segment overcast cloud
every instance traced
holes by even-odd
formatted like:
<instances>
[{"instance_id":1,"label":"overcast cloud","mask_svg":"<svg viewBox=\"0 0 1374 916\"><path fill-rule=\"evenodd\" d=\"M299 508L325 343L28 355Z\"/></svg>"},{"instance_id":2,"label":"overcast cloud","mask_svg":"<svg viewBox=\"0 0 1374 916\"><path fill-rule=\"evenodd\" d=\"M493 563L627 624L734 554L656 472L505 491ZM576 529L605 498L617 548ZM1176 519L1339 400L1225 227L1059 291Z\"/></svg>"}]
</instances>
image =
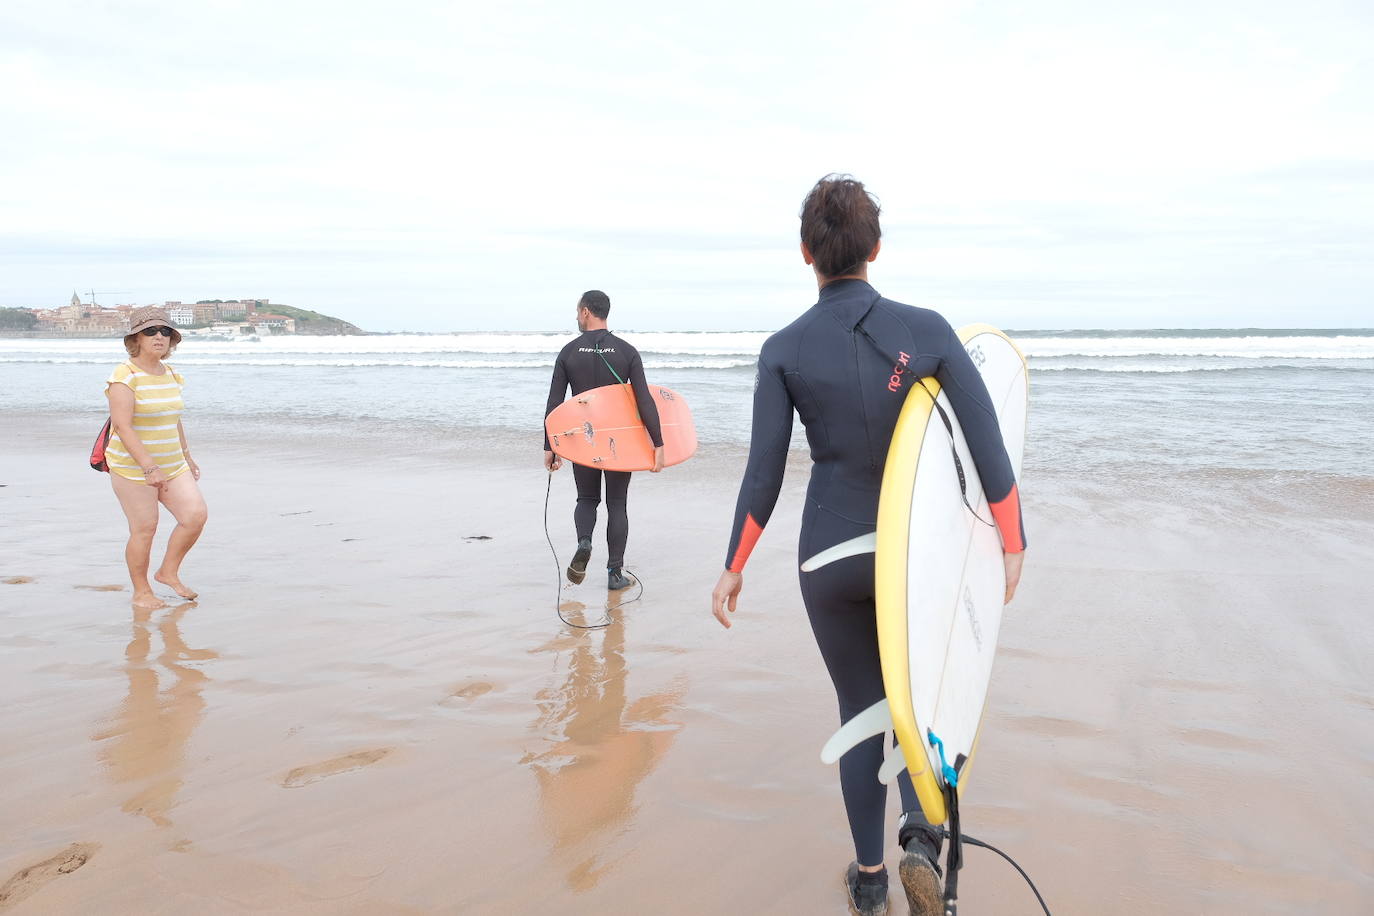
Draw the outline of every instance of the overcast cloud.
<instances>
[{"instance_id":1,"label":"overcast cloud","mask_svg":"<svg viewBox=\"0 0 1374 916\"><path fill-rule=\"evenodd\" d=\"M79 287L107 302L259 296L332 313L374 330L563 329L582 289L605 288L620 326L637 329L775 329L814 299L814 284L796 252L797 208L809 185L827 171L851 171L883 199L885 244L871 277L888 296L1008 327L1374 326L1374 16L1368 3L1155 2L1124 8L1097 3L913 2L858 4L702 2L665 9L640 3L81 2L6 0L0 21L0 305L57 306Z\"/></svg>"}]
</instances>

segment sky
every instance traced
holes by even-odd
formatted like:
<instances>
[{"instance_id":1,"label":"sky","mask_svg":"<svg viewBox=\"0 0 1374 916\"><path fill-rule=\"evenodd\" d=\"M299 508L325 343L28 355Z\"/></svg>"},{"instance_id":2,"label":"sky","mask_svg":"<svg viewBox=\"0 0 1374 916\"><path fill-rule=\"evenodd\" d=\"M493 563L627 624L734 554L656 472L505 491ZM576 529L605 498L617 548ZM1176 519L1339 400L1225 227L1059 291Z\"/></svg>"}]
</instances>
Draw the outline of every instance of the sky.
<instances>
[{"instance_id":1,"label":"sky","mask_svg":"<svg viewBox=\"0 0 1374 916\"><path fill-rule=\"evenodd\" d=\"M976 320L1011 328L1254 327L1374 327L1374 6L1366 2L996 2L814 3L810 2L578 3L301 2L4 0L0 15L0 306L53 307L91 289L101 303L258 297L333 314L373 331L567 330L581 291L602 288L613 300L612 326L633 330L773 330L815 302L815 279L797 253L800 200L822 174L851 172L882 200L884 245L869 277L888 298L940 309L955 325Z\"/></svg>"}]
</instances>

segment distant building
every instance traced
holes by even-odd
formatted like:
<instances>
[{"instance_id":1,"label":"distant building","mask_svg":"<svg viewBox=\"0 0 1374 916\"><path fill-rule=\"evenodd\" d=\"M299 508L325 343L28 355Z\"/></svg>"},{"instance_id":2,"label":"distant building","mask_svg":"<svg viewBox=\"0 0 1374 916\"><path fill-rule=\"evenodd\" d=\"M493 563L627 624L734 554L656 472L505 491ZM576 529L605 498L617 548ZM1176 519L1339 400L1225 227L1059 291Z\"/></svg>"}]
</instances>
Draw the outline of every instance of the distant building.
<instances>
[{"instance_id":1,"label":"distant building","mask_svg":"<svg viewBox=\"0 0 1374 916\"><path fill-rule=\"evenodd\" d=\"M269 333L283 333L294 334L296 329L295 319L284 316L254 312L248 316L248 321L253 324L254 328L261 332L265 329Z\"/></svg>"},{"instance_id":2,"label":"distant building","mask_svg":"<svg viewBox=\"0 0 1374 916\"><path fill-rule=\"evenodd\" d=\"M255 303L242 300L234 300L220 303L217 318L227 321L236 321L244 319L248 314L250 310L254 310Z\"/></svg>"},{"instance_id":3,"label":"distant building","mask_svg":"<svg viewBox=\"0 0 1374 916\"><path fill-rule=\"evenodd\" d=\"M194 306L177 305L166 310L171 321L178 326L188 326L195 323L196 319Z\"/></svg>"},{"instance_id":4,"label":"distant building","mask_svg":"<svg viewBox=\"0 0 1374 916\"><path fill-rule=\"evenodd\" d=\"M219 306L215 303L198 303L193 306L194 323L199 324L212 324L219 316Z\"/></svg>"}]
</instances>

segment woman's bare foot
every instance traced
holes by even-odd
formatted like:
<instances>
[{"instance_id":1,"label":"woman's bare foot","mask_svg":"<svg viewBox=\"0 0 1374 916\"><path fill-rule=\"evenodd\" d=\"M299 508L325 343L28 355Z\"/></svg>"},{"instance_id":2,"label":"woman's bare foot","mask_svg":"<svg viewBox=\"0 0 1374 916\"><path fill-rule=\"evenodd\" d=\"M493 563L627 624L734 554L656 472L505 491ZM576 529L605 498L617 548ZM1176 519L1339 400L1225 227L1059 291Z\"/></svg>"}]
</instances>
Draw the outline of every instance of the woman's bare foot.
<instances>
[{"instance_id":1,"label":"woman's bare foot","mask_svg":"<svg viewBox=\"0 0 1374 916\"><path fill-rule=\"evenodd\" d=\"M198 594L188 586L181 582L178 577L167 576L159 572L154 574L154 579L160 583L169 586L179 596L184 599L191 600L197 598Z\"/></svg>"},{"instance_id":2,"label":"woman's bare foot","mask_svg":"<svg viewBox=\"0 0 1374 916\"><path fill-rule=\"evenodd\" d=\"M136 592L133 597L132 604L134 608L150 610L164 608L168 606L167 604L156 597L150 590L146 592Z\"/></svg>"}]
</instances>

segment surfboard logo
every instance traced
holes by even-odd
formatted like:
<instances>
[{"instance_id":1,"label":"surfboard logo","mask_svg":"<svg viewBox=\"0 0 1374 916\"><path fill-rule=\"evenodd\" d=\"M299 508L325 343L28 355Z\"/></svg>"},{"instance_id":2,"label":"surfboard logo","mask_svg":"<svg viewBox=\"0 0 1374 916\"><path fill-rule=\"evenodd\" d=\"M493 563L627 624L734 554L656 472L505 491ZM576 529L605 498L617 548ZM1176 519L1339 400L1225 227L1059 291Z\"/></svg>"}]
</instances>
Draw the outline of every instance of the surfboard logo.
<instances>
[{"instance_id":1,"label":"surfboard logo","mask_svg":"<svg viewBox=\"0 0 1374 916\"><path fill-rule=\"evenodd\" d=\"M667 389L660 388L658 391L661 399L665 401L673 401L675 398L674 393Z\"/></svg>"},{"instance_id":2,"label":"surfboard logo","mask_svg":"<svg viewBox=\"0 0 1374 916\"><path fill-rule=\"evenodd\" d=\"M975 344L965 349L975 366L981 370L987 359L980 344Z\"/></svg>"},{"instance_id":3,"label":"surfboard logo","mask_svg":"<svg viewBox=\"0 0 1374 916\"><path fill-rule=\"evenodd\" d=\"M589 443L593 442L595 432L592 425L589 421L583 422L582 431L584 436Z\"/></svg>"},{"instance_id":4,"label":"surfboard logo","mask_svg":"<svg viewBox=\"0 0 1374 916\"><path fill-rule=\"evenodd\" d=\"M966 584L963 594L963 600L965 611L970 623L976 646L981 652L983 644L983 634L979 623L971 590Z\"/></svg>"}]
</instances>

